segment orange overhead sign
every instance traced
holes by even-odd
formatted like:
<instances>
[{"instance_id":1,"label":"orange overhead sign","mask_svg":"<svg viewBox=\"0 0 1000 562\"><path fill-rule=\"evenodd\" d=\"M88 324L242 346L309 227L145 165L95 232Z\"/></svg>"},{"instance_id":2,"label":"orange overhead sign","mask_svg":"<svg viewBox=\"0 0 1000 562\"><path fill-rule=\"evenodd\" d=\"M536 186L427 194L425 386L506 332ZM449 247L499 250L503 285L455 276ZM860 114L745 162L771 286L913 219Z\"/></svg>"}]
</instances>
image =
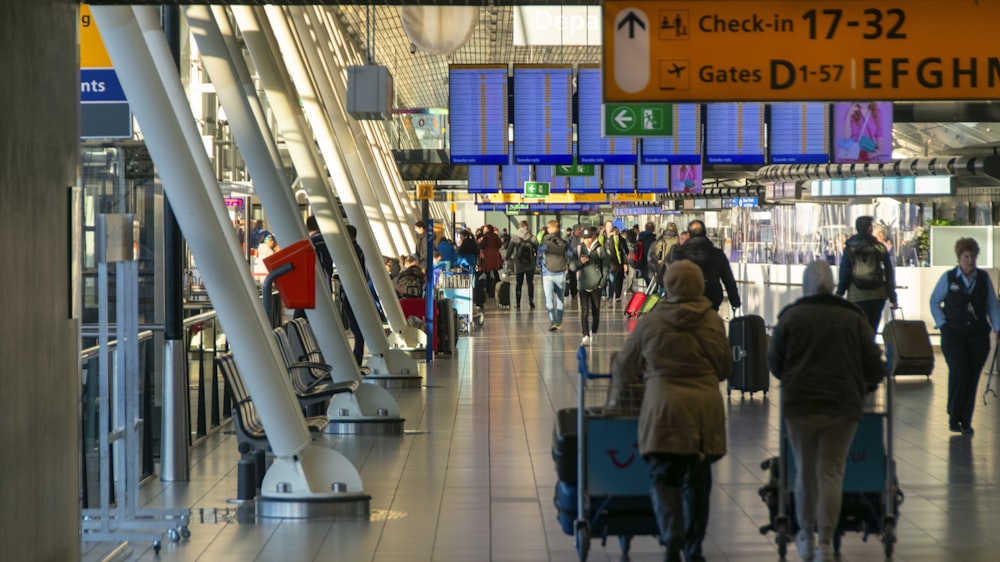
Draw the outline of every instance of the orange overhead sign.
<instances>
[{"instance_id":1,"label":"orange overhead sign","mask_svg":"<svg viewBox=\"0 0 1000 562\"><path fill-rule=\"evenodd\" d=\"M853 0L713 1L605 0L603 7L604 102L805 101L868 100L947 100L1000 98L1000 50L994 38L1000 15L1000 2L989 0Z\"/></svg>"}]
</instances>

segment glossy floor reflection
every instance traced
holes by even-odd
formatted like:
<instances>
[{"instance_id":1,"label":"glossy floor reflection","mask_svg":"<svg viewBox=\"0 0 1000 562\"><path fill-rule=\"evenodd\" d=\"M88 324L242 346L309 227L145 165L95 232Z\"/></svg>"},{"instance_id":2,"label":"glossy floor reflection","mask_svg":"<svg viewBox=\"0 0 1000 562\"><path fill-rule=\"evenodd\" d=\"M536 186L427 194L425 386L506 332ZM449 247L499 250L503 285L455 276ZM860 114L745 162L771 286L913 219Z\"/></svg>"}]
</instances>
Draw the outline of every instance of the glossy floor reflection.
<instances>
[{"instance_id":1,"label":"glossy floor reflection","mask_svg":"<svg viewBox=\"0 0 1000 562\"><path fill-rule=\"evenodd\" d=\"M194 507L190 540L164 545L159 560L364 561L576 561L574 540L560 530L553 501L556 478L551 452L554 412L576 404L576 352L581 336L576 303L569 303L563 330L551 334L544 309L513 311L489 310L485 325L471 336L460 338L457 355L427 364L425 389L395 391L409 431L401 437L321 437L323 443L344 453L360 470L373 512L368 521L292 520L242 522L226 499L236 496L236 444L232 435L219 433L193 452L192 481L180 484L151 483L142 489L147 506ZM947 371L940 356L934 378L906 377L896 383L896 447L899 481L905 494L894 561L994 561L1000 556L1000 477L996 461L1000 401L978 402L974 438L948 433L945 409ZM757 529L768 522L768 512L757 492L768 476L758 465L778 451L778 392L773 380L771 394L744 399L734 393L728 404L730 453L715 465L711 523L704 553L709 561L778 561L773 535L762 536ZM593 371L607 370L610 353L619 347L630 326L619 307L606 309L590 352ZM842 561L885 560L879 538L850 534L843 539ZM637 537L632 544L631 561L662 561L662 552L653 537ZM590 560L619 560L618 539L592 540ZM85 543L85 560L98 560L114 545ZM150 544L132 543L133 558L155 560ZM798 559L793 547L788 560Z\"/></svg>"}]
</instances>

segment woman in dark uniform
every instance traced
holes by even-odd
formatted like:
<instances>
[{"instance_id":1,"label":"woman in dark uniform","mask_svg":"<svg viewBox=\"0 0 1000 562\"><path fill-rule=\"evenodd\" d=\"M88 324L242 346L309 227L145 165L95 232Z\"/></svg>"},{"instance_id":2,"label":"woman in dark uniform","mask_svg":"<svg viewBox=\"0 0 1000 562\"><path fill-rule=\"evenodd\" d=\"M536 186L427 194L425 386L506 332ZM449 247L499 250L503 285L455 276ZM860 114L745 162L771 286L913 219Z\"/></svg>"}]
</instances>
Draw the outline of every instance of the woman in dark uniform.
<instances>
[{"instance_id":1,"label":"woman in dark uniform","mask_svg":"<svg viewBox=\"0 0 1000 562\"><path fill-rule=\"evenodd\" d=\"M974 433L971 423L975 403L979 377L989 353L991 330L996 338L1000 333L1000 308L992 281L985 271L975 267L980 248L973 238L961 238L954 244L959 266L943 274L933 291L930 300L931 312L941 335L941 347L949 369L947 410L949 417L949 428L952 432L968 434Z\"/></svg>"}]
</instances>

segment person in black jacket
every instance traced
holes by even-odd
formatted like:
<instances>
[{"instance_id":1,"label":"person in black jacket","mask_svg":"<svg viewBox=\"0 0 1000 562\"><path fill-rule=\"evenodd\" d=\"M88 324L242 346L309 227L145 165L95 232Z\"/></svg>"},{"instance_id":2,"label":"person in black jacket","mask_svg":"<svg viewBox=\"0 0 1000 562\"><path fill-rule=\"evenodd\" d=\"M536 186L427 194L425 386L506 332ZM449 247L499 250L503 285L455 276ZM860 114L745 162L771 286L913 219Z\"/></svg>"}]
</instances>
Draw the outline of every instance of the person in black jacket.
<instances>
[{"instance_id":1,"label":"person in black jacket","mask_svg":"<svg viewBox=\"0 0 1000 562\"><path fill-rule=\"evenodd\" d=\"M317 219L312 215L308 215L306 222L309 237L314 247L316 255L322 271L326 290L332 293L333 265L333 260L322 234L319 229ZM296 309L293 315L296 318L306 318L305 311L301 309Z\"/></svg>"},{"instance_id":2,"label":"person in black jacket","mask_svg":"<svg viewBox=\"0 0 1000 562\"><path fill-rule=\"evenodd\" d=\"M705 290L704 294L711 302L714 309L718 311L723 300L723 286L725 286L727 296L732 308L737 310L742 304L729 261L724 252L720 249L715 247L707 237L705 225L701 220L694 220L689 223L687 231L690 237L680 245L676 245L667 262L683 259L691 260L701 267L705 278Z\"/></svg>"},{"instance_id":3,"label":"person in black jacket","mask_svg":"<svg viewBox=\"0 0 1000 562\"><path fill-rule=\"evenodd\" d=\"M845 242L839 270L839 280L836 293L840 297L846 293L849 300L855 303L865 312L874 333L877 333L885 302L887 298L894 307L897 303L894 270L890 255L886 247L873 236L873 218L869 216L861 216L855 220L856 234Z\"/></svg>"},{"instance_id":4,"label":"person in black jacket","mask_svg":"<svg viewBox=\"0 0 1000 562\"><path fill-rule=\"evenodd\" d=\"M855 304L833 295L832 269L826 261L818 260L807 265L803 277L803 297L780 312L769 347L768 361L771 371L782 383L781 399L783 418L797 469L795 483L796 516L801 530L795 542L803 559L827 562L834 560L833 535L840 518L843 478L849 449L862 414L865 395L874 389L885 374L880 349L864 314ZM813 529L819 533L817 542Z\"/></svg>"}]
</instances>

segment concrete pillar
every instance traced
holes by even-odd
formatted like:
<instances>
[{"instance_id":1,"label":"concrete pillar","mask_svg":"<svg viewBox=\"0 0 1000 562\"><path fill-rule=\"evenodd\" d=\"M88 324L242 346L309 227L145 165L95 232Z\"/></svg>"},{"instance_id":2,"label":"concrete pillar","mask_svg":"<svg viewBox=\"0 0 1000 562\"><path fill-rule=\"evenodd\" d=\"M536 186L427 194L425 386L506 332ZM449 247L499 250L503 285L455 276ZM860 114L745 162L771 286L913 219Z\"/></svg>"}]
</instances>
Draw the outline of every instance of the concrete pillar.
<instances>
[{"instance_id":1,"label":"concrete pillar","mask_svg":"<svg viewBox=\"0 0 1000 562\"><path fill-rule=\"evenodd\" d=\"M77 271L70 267L80 232L70 232L70 187L77 185L79 158L79 6L75 0L41 0L5 3L0 16L0 75L5 77L0 133L0 236L5 241L3 278L0 299L4 328L0 344L0 451L0 499L0 543L4 560L80 560L80 398L81 392L79 302L71 299L71 291L81 286Z\"/></svg>"}]
</instances>

